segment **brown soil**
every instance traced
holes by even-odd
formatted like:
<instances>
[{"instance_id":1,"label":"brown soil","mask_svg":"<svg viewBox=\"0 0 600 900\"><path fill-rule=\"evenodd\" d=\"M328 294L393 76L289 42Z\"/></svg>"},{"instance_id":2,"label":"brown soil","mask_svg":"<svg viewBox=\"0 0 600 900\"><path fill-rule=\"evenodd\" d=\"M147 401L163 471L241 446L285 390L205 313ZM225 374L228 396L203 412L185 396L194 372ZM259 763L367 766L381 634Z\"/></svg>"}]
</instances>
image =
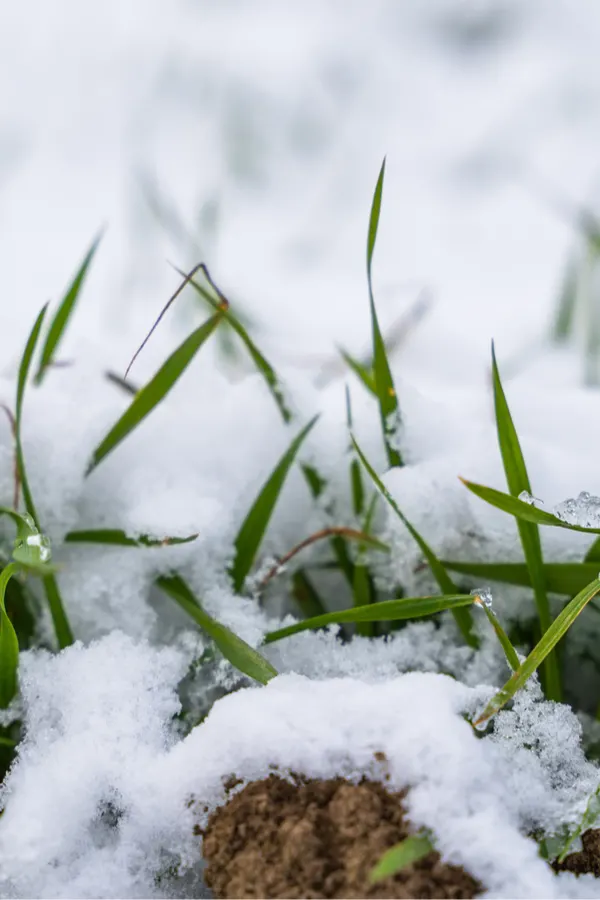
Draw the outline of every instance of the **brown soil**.
<instances>
[{"instance_id":1,"label":"brown soil","mask_svg":"<svg viewBox=\"0 0 600 900\"><path fill-rule=\"evenodd\" d=\"M567 856L562 864L555 863L554 867L556 871L570 871L576 874L581 874L590 873L597 877L600 877L600 829L591 829L582 835L582 840L583 850L572 853Z\"/></svg>"},{"instance_id":2,"label":"brown soil","mask_svg":"<svg viewBox=\"0 0 600 900\"><path fill-rule=\"evenodd\" d=\"M375 885L369 884L369 872L385 851L408 836L410 831L402 805L403 794L392 794L380 783L364 779L359 785L340 779L321 781L298 779L294 785L274 774L265 780L249 784L211 815L203 835L203 854L206 862L205 879L217 898L473 898L484 889L462 868L442 863L438 853L433 852L395 875Z\"/></svg>"}]
</instances>

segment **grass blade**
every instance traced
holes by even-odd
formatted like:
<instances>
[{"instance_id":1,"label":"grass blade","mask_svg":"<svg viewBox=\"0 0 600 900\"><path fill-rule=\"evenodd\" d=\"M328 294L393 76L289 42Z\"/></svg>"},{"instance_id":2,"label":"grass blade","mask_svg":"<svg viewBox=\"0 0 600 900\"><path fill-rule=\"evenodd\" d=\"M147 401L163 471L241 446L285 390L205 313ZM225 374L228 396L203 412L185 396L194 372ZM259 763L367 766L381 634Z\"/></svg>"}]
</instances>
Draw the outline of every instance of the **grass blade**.
<instances>
[{"instance_id":1,"label":"grass blade","mask_svg":"<svg viewBox=\"0 0 600 900\"><path fill-rule=\"evenodd\" d=\"M149 382L136 394L132 402L95 450L85 475L90 474L107 455L111 452L139 425L168 394L202 346L211 335L221 320L223 314L217 313L197 329L175 350Z\"/></svg>"},{"instance_id":2,"label":"grass blade","mask_svg":"<svg viewBox=\"0 0 600 900\"><path fill-rule=\"evenodd\" d=\"M473 600L474 604L482 608L496 635L504 651L509 666L514 672L519 668L520 662L517 654L508 636L502 626L492 607L492 598L488 588L484 591L478 592L476 591L472 592Z\"/></svg>"},{"instance_id":3,"label":"grass blade","mask_svg":"<svg viewBox=\"0 0 600 900\"><path fill-rule=\"evenodd\" d=\"M500 691L489 702L482 713L473 723L476 727L480 727L489 719L505 706L551 653L559 641L567 632L577 617L585 607L600 591L600 579L597 577L568 603L553 622L523 663L518 668Z\"/></svg>"},{"instance_id":4,"label":"grass blade","mask_svg":"<svg viewBox=\"0 0 600 900\"><path fill-rule=\"evenodd\" d=\"M340 347L339 350L340 354L349 367L359 379L365 388L372 394L377 397L377 389L374 374L365 366Z\"/></svg>"},{"instance_id":5,"label":"grass blade","mask_svg":"<svg viewBox=\"0 0 600 900\"><path fill-rule=\"evenodd\" d=\"M240 592L252 566L263 536L267 528L278 498L300 447L319 417L315 416L301 431L292 442L281 458L267 481L264 485L242 524L234 543L235 551L235 558L230 571L235 591Z\"/></svg>"},{"instance_id":6,"label":"grass blade","mask_svg":"<svg viewBox=\"0 0 600 900\"><path fill-rule=\"evenodd\" d=\"M547 592L572 597L593 579L599 568L598 562L578 562L574 563L544 563L543 570ZM532 587L530 574L526 564L522 563L470 563L450 561L444 561L443 565L450 570L463 574L472 576L481 581L489 580L517 586Z\"/></svg>"},{"instance_id":7,"label":"grass blade","mask_svg":"<svg viewBox=\"0 0 600 900\"><path fill-rule=\"evenodd\" d=\"M149 547L158 547L184 544L194 541L199 535L195 534L184 537L165 537L161 539L153 538L147 535L140 535L134 538L129 536L123 531L119 529L88 529L69 532L64 539L65 543L95 543L114 546Z\"/></svg>"},{"instance_id":8,"label":"grass blade","mask_svg":"<svg viewBox=\"0 0 600 900\"><path fill-rule=\"evenodd\" d=\"M369 879L371 884L375 884L394 875L412 863L417 862L435 850L430 837L426 832L420 832L405 839L385 852L377 864L370 872Z\"/></svg>"},{"instance_id":9,"label":"grass blade","mask_svg":"<svg viewBox=\"0 0 600 900\"><path fill-rule=\"evenodd\" d=\"M19 659L19 645L15 630L7 614L5 606L5 595L8 582L12 575L18 571L16 563L10 563L0 573L0 708L5 709L14 697L17 691L17 675Z\"/></svg>"},{"instance_id":10,"label":"grass blade","mask_svg":"<svg viewBox=\"0 0 600 900\"><path fill-rule=\"evenodd\" d=\"M42 350L40 364L34 381L39 384L42 380L46 370L53 362L55 353L66 328L73 311L90 265L98 247L102 234L99 234L94 240L74 278L60 304L52 321Z\"/></svg>"},{"instance_id":11,"label":"grass blade","mask_svg":"<svg viewBox=\"0 0 600 900\"><path fill-rule=\"evenodd\" d=\"M377 318L372 286L372 259L375 246L379 222L386 162L384 158L378 178L371 206L367 243L367 273L372 329L373 353L373 373L376 392L378 397L384 441L390 467L397 467L403 464L400 454L392 445L392 440L400 418L398 401L385 346Z\"/></svg>"},{"instance_id":12,"label":"grass blade","mask_svg":"<svg viewBox=\"0 0 600 900\"><path fill-rule=\"evenodd\" d=\"M383 496L415 541L424 555L441 590L445 594L458 594L458 589L433 551L401 511L398 505L368 461L353 436L352 439L353 444L362 464L371 478L379 493ZM456 622L466 642L473 647L478 647L477 636L472 632L472 619L470 611L456 608L454 612Z\"/></svg>"},{"instance_id":13,"label":"grass blade","mask_svg":"<svg viewBox=\"0 0 600 900\"><path fill-rule=\"evenodd\" d=\"M216 620L204 610L184 580L177 575L159 577L156 581L157 586L178 603L214 642L225 658L244 674L262 684L266 683L278 674L276 669L264 657L230 629Z\"/></svg>"},{"instance_id":14,"label":"grass blade","mask_svg":"<svg viewBox=\"0 0 600 900\"><path fill-rule=\"evenodd\" d=\"M314 586L304 571L300 570L293 574L292 579L292 595L298 606L303 616L307 618L319 616L326 613L326 608Z\"/></svg>"},{"instance_id":15,"label":"grass blade","mask_svg":"<svg viewBox=\"0 0 600 900\"><path fill-rule=\"evenodd\" d=\"M494 347L492 342L492 372L497 432L504 469L510 493L517 498L524 491L531 493L531 487L520 444L502 385L496 359ZM526 563L530 574L539 621L540 631L543 636L551 624L550 609L544 577L541 542L538 528L536 524L517 519L517 525ZM551 653L545 657L544 668L546 693L549 699L560 700L562 692L558 659L555 654Z\"/></svg>"},{"instance_id":16,"label":"grass blade","mask_svg":"<svg viewBox=\"0 0 600 900\"><path fill-rule=\"evenodd\" d=\"M394 599L334 612L308 619L268 633L265 637L265 642L270 643L305 630L317 629L330 624L395 621L422 617L436 614L443 611L469 607L473 601L472 595L455 594L448 596L436 596Z\"/></svg>"}]
</instances>

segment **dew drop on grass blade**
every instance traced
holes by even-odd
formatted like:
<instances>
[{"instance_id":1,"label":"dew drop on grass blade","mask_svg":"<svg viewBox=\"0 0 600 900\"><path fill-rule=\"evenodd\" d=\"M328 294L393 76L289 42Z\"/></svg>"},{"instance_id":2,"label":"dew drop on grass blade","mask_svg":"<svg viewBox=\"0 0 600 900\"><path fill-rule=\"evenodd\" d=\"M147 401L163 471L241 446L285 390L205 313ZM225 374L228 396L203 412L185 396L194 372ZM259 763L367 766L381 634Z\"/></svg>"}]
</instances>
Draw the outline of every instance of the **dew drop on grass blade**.
<instances>
[{"instance_id":1,"label":"dew drop on grass blade","mask_svg":"<svg viewBox=\"0 0 600 900\"><path fill-rule=\"evenodd\" d=\"M171 355L152 378L135 396L132 402L95 450L86 473L88 476L108 454L112 451L148 416L170 391L188 366L198 351L214 331L222 317L222 313L217 313L193 332Z\"/></svg>"},{"instance_id":2,"label":"dew drop on grass blade","mask_svg":"<svg viewBox=\"0 0 600 900\"><path fill-rule=\"evenodd\" d=\"M185 581L178 575L160 576L156 581L157 586L178 603L181 607L215 643L225 658L241 672L263 685L278 674L276 669L264 657L230 629L216 620L205 611Z\"/></svg>"},{"instance_id":3,"label":"dew drop on grass blade","mask_svg":"<svg viewBox=\"0 0 600 900\"><path fill-rule=\"evenodd\" d=\"M375 387L379 403L384 442L390 467L402 466L403 462L399 452L393 445L393 435L400 418L398 401L385 346L377 316L372 287L372 259L375 246L379 222L386 162L384 158L378 178L371 206L367 243L367 274L372 330L373 352L373 371Z\"/></svg>"},{"instance_id":4,"label":"dew drop on grass blade","mask_svg":"<svg viewBox=\"0 0 600 900\"><path fill-rule=\"evenodd\" d=\"M492 370L495 410L498 439L506 478L510 494L516 498L523 492L531 493L531 487L522 451L501 381L496 359L494 346L492 342ZM517 519L517 524L524 555L529 570L538 616L541 635L547 631L551 622L550 607L544 577L541 541L537 525ZM557 654L551 653L545 659L544 668L546 693L549 699L560 700L562 692Z\"/></svg>"},{"instance_id":5,"label":"dew drop on grass blade","mask_svg":"<svg viewBox=\"0 0 600 900\"><path fill-rule=\"evenodd\" d=\"M294 439L275 467L266 483L265 483L242 524L234 543L235 557L230 571L235 591L239 592L243 587L245 579L249 573L270 520L277 501L300 447L319 417L315 416Z\"/></svg>"},{"instance_id":6,"label":"dew drop on grass blade","mask_svg":"<svg viewBox=\"0 0 600 900\"><path fill-rule=\"evenodd\" d=\"M431 548L404 515L396 502L364 455L354 437L352 437L353 444L361 462L378 490L410 533L424 555L441 590L446 594L456 594L460 592ZM475 649L478 645L478 640L472 629L472 619L470 609L454 609L454 616L458 626L466 642Z\"/></svg>"},{"instance_id":7,"label":"dew drop on grass blade","mask_svg":"<svg viewBox=\"0 0 600 900\"><path fill-rule=\"evenodd\" d=\"M62 338L74 309L88 270L102 237L102 232L94 240L73 280L63 298L50 325L46 339L41 354L40 364L35 379L36 385L41 382L48 367L53 363L56 350Z\"/></svg>"}]
</instances>

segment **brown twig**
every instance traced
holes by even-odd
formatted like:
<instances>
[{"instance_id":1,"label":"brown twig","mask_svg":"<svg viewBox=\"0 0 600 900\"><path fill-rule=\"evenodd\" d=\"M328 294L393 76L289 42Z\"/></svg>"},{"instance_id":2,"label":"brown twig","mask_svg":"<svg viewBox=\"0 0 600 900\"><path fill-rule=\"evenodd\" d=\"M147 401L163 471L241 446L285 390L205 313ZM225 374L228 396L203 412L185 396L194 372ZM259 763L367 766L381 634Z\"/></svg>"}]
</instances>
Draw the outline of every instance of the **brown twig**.
<instances>
[{"instance_id":1,"label":"brown twig","mask_svg":"<svg viewBox=\"0 0 600 900\"><path fill-rule=\"evenodd\" d=\"M0 403L0 406L6 414L9 421L15 445L14 456L14 467L13 465L14 479L13 507L16 511L19 503L20 485L21 482L16 443L17 439L17 429L15 416L11 410L7 405Z\"/></svg>"},{"instance_id":2,"label":"brown twig","mask_svg":"<svg viewBox=\"0 0 600 900\"><path fill-rule=\"evenodd\" d=\"M262 591L267 585L282 569L294 556L307 547L322 539L334 536L343 536L370 543L373 539L368 535L363 532L347 527L327 527L314 533L296 545L289 551L284 556L280 557L276 564L269 570L258 586L258 590Z\"/></svg>"}]
</instances>

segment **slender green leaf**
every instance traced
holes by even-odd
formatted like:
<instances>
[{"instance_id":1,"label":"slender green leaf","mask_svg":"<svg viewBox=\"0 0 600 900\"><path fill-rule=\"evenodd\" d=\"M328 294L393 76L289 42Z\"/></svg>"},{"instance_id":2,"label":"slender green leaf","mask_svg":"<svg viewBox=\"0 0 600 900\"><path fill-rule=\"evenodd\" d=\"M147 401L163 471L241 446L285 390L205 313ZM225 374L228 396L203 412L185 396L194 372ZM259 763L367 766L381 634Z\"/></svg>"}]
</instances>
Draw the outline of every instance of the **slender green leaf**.
<instances>
[{"instance_id":1,"label":"slender green leaf","mask_svg":"<svg viewBox=\"0 0 600 900\"><path fill-rule=\"evenodd\" d=\"M424 832L420 832L405 839L385 852L375 867L371 870L369 878L372 885L394 875L409 865L422 859L435 849L430 836Z\"/></svg>"},{"instance_id":2,"label":"slender green leaf","mask_svg":"<svg viewBox=\"0 0 600 900\"><path fill-rule=\"evenodd\" d=\"M578 562L574 563L544 563L543 569L545 582L548 592L572 597L591 581L597 572L599 567L598 562ZM453 561L444 561L443 565L450 570L475 577L480 581L489 580L517 586L532 587L529 571L525 563L473 563Z\"/></svg>"},{"instance_id":3,"label":"slender green leaf","mask_svg":"<svg viewBox=\"0 0 600 900\"><path fill-rule=\"evenodd\" d=\"M319 616L326 613L326 607L311 581L303 570L297 570L292 577L292 595L298 606L303 616L307 618Z\"/></svg>"},{"instance_id":4,"label":"slender green leaf","mask_svg":"<svg viewBox=\"0 0 600 900\"><path fill-rule=\"evenodd\" d=\"M389 600L341 611L336 611L301 621L292 625L268 633L265 638L266 644L305 630L317 629L330 624L369 622L383 622L417 618L472 605L473 596L463 594L455 594L448 596L434 596L415 598L405 598Z\"/></svg>"},{"instance_id":5,"label":"slender green leaf","mask_svg":"<svg viewBox=\"0 0 600 900\"><path fill-rule=\"evenodd\" d=\"M585 607L600 591L600 579L596 578L564 607L526 659L513 674L500 691L496 693L473 724L477 727L481 726L507 704L544 661L560 640L567 632L577 617Z\"/></svg>"},{"instance_id":6,"label":"slender green leaf","mask_svg":"<svg viewBox=\"0 0 600 900\"><path fill-rule=\"evenodd\" d=\"M96 468L98 464L138 426L168 394L190 363L198 351L213 332L221 320L222 314L218 313L197 329L175 350L149 382L136 394L132 402L95 450L86 473L88 475Z\"/></svg>"},{"instance_id":7,"label":"slender green leaf","mask_svg":"<svg viewBox=\"0 0 600 900\"><path fill-rule=\"evenodd\" d=\"M371 478L376 488L385 499L416 542L431 568L432 573L440 588L444 594L458 594L458 589L433 551L419 533L404 515L396 502L368 461L353 436L352 438L353 444L362 464ZM478 647L477 636L472 632L472 619L470 610L455 609L454 613L457 624L466 642L473 647Z\"/></svg>"},{"instance_id":8,"label":"slender green leaf","mask_svg":"<svg viewBox=\"0 0 600 900\"><path fill-rule=\"evenodd\" d=\"M278 674L276 669L258 652L226 626L218 622L204 610L184 580L177 575L159 577L156 581L157 586L177 602L215 643L225 658L244 674L265 685L270 679Z\"/></svg>"},{"instance_id":9,"label":"slender green leaf","mask_svg":"<svg viewBox=\"0 0 600 900\"><path fill-rule=\"evenodd\" d=\"M586 562L600 562L600 536L592 544L588 549L585 555L584 560Z\"/></svg>"},{"instance_id":10,"label":"slender green leaf","mask_svg":"<svg viewBox=\"0 0 600 900\"><path fill-rule=\"evenodd\" d=\"M365 388L374 396L378 396L374 374L369 369L340 347L339 349L340 354L349 367L359 379Z\"/></svg>"},{"instance_id":11,"label":"slender green leaf","mask_svg":"<svg viewBox=\"0 0 600 900\"><path fill-rule=\"evenodd\" d=\"M99 234L93 242L58 308L52 321L42 350L40 363L35 380L39 385L47 368L53 363L56 350L60 342L75 306L82 286L85 280L87 272L103 234Z\"/></svg>"},{"instance_id":12,"label":"slender green leaf","mask_svg":"<svg viewBox=\"0 0 600 900\"><path fill-rule=\"evenodd\" d=\"M17 691L17 677L19 658L19 646L17 636L13 626L6 612L5 603L5 593L8 582L12 575L18 571L16 563L11 563L0 572L0 708L5 709L14 697Z\"/></svg>"},{"instance_id":13,"label":"slender green leaf","mask_svg":"<svg viewBox=\"0 0 600 900\"><path fill-rule=\"evenodd\" d=\"M565 343L572 331L577 297L578 275L578 267L574 259L569 262L565 275L560 295L555 318L552 329L552 340L556 343Z\"/></svg>"},{"instance_id":14,"label":"slender green leaf","mask_svg":"<svg viewBox=\"0 0 600 900\"><path fill-rule=\"evenodd\" d=\"M576 827L568 833L567 837L563 842L560 851L557 855L559 863L563 863L572 845L582 834L595 826L600 816L600 785L589 797L586 807Z\"/></svg>"},{"instance_id":15,"label":"slender green leaf","mask_svg":"<svg viewBox=\"0 0 600 900\"><path fill-rule=\"evenodd\" d=\"M399 452L393 445L393 438L400 419L398 401L385 346L378 321L372 287L372 259L375 246L378 228L385 172L385 158L384 158L378 178L372 202L369 224L367 244L367 273L372 329L373 353L373 370L375 387L379 403L384 442L390 467L402 466L403 462Z\"/></svg>"},{"instance_id":16,"label":"slender green leaf","mask_svg":"<svg viewBox=\"0 0 600 900\"><path fill-rule=\"evenodd\" d=\"M119 529L89 529L69 532L64 539L66 543L97 543L105 545L140 547L158 547L184 544L194 541L199 535L195 534L184 537L174 537L154 538L148 535L140 535L134 538L129 536L123 531Z\"/></svg>"},{"instance_id":17,"label":"slender green leaf","mask_svg":"<svg viewBox=\"0 0 600 900\"><path fill-rule=\"evenodd\" d=\"M487 598L476 592L472 592L474 599L474 604L482 608L496 635L502 647L511 670L516 671L519 667L520 663L516 651L501 624L491 605L491 595Z\"/></svg>"},{"instance_id":18,"label":"slender green leaf","mask_svg":"<svg viewBox=\"0 0 600 900\"><path fill-rule=\"evenodd\" d=\"M250 509L242 525L234 543L235 549L235 557L230 572L236 592L240 592L254 561L255 557L288 474L303 442L319 417L315 416L301 431L292 442L281 458Z\"/></svg>"}]
</instances>

